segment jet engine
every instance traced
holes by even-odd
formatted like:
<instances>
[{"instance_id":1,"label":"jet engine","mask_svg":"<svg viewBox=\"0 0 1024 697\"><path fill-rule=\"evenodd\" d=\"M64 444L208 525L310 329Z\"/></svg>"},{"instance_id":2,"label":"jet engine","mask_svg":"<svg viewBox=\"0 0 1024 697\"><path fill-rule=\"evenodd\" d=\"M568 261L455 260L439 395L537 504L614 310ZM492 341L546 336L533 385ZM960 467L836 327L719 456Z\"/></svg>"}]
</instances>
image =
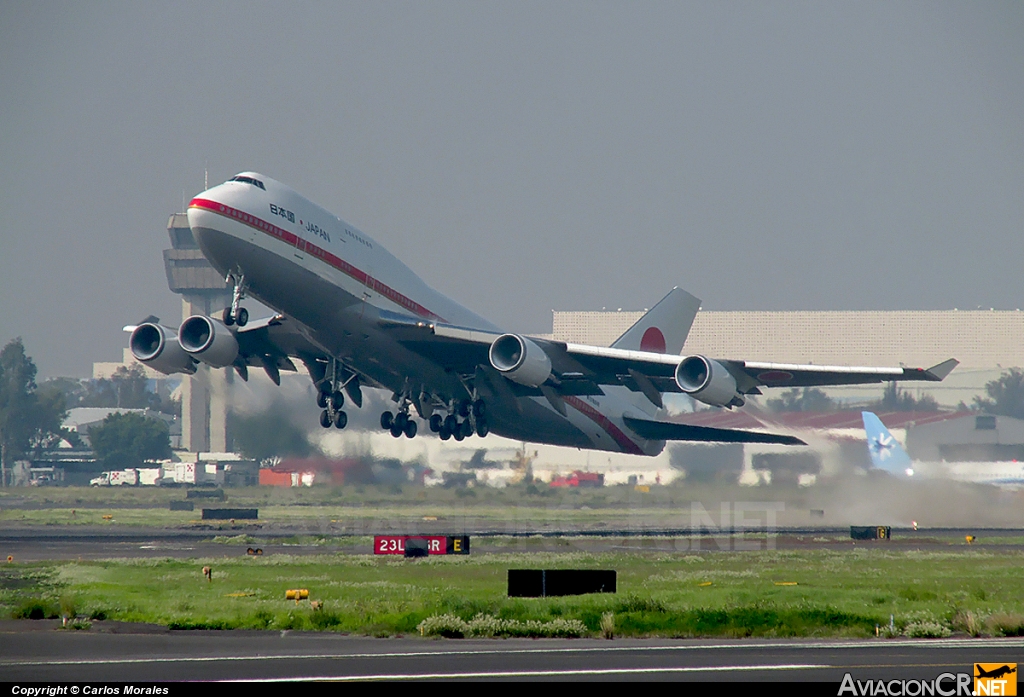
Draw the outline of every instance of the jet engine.
<instances>
[{"instance_id":1,"label":"jet engine","mask_svg":"<svg viewBox=\"0 0 1024 697\"><path fill-rule=\"evenodd\" d=\"M203 315L194 315L184 321L178 331L178 340L182 348L194 357L216 368L226 367L233 363L238 354L238 345L234 335L224 324L219 321Z\"/></svg>"},{"instance_id":2,"label":"jet engine","mask_svg":"<svg viewBox=\"0 0 1024 697\"><path fill-rule=\"evenodd\" d=\"M195 360L180 345L175 330L152 322L147 322L136 327L130 335L129 346L132 354L138 361L151 368L165 374L183 373L192 374L196 372Z\"/></svg>"},{"instance_id":3,"label":"jet engine","mask_svg":"<svg viewBox=\"0 0 1024 697\"><path fill-rule=\"evenodd\" d=\"M495 339L489 350L489 359L492 366L511 380L530 387L539 387L547 381L551 373L551 361L542 348L530 339L512 334L505 334Z\"/></svg>"},{"instance_id":4,"label":"jet engine","mask_svg":"<svg viewBox=\"0 0 1024 697\"><path fill-rule=\"evenodd\" d=\"M738 393L736 380L721 363L701 355L692 355L679 362L675 372L676 383L683 392L704 403L713 406L742 406L745 402Z\"/></svg>"}]
</instances>

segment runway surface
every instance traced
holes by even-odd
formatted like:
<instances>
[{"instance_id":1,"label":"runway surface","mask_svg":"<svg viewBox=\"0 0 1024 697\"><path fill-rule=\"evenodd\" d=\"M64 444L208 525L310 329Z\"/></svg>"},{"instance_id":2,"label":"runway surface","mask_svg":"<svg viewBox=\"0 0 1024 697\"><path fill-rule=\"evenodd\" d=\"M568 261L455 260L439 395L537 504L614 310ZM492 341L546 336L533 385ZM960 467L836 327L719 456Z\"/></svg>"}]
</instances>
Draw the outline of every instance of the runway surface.
<instances>
[{"instance_id":1,"label":"runway surface","mask_svg":"<svg viewBox=\"0 0 1024 697\"><path fill-rule=\"evenodd\" d=\"M644 552L737 551L743 549L850 549L858 545L895 551L920 550L954 550L1024 551L1024 529L956 529L894 530L892 540L851 541L848 528L782 529L769 538L761 531L737 534L695 535L689 530L659 530L638 534L633 531L609 531L599 534L582 534L572 531L531 535L498 535L486 532L470 532L473 553L585 552L592 553L632 551ZM0 559L10 555L20 562L130 558L218 558L245 555L248 547L259 546L265 554L372 554L372 545L368 536L246 533L252 541L214 542L214 537L229 538L241 532L133 527L82 527L72 528L32 527L0 529ZM973 545L966 544L967 533L977 538Z\"/></svg>"},{"instance_id":2,"label":"runway surface","mask_svg":"<svg viewBox=\"0 0 1024 697\"><path fill-rule=\"evenodd\" d=\"M854 679L933 679L943 672L970 673L975 662L1024 662L1024 639L824 641L570 640L473 640L375 639L303 632L175 631L147 627L113 626L82 632L57 631L51 622L0 622L0 680L61 682L110 681L124 682L210 680L400 680L458 679L797 681L840 682L848 671Z\"/></svg>"}]
</instances>

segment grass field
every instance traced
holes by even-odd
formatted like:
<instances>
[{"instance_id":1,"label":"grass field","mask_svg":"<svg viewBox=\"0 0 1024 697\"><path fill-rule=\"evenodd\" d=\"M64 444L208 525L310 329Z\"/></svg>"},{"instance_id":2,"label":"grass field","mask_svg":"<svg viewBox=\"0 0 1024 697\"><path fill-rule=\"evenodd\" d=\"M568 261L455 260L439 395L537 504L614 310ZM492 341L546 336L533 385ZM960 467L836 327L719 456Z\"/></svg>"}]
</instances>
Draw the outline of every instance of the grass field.
<instances>
[{"instance_id":1,"label":"grass field","mask_svg":"<svg viewBox=\"0 0 1024 697\"><path fill-rule=\"evenodd\" d=\"M509 533L535 530L690 528L695 505L717 523L727 525L721 506L765 501L776 509L775 524L792 527L880 524L908 527L916 519L923 527L1024 528L1024 492L938 481L911 483L862 476L811 487L779 486L743 487L709 484L672 484L641 492L625 485L591 489L551 489L542 484L495 489L486 487L471 489L360 486L296 488L252 487L227 489L227 502L195 499L195 512L169 511L170 501L186 499L184 488L128 488L48 487L0 490L0 524L33 526L98 524L167 527L194 527L203 507L259 508L259 526L354 533L401 529L421 533L427 520L453 534L482 528ZM768 523L764 514L753 513L755 524Z\"/></svg>"},{"instance_id":2,"label":"grass field","mask_svg":"<svg viewBox=\"0 0 1024 697\"><path fill-rule=\"evenodd\" d=\"M972 634L1019 634L1024 632L1024 552L994 554L980 549L934 552L855 548L848 550L600 554L568 553L496 554L411 560L353 555L234 557L186 560L144 559L0 565L0 606L5 614L19 617L75 615L83 622L100 619L156 623L175 628L319 629L383 636L413 634L422 626L434 633L458 636L477 618L474 631L485 634L544 634L544 627L582 626L585 633L625 636L874 636L878 625L882 633L939 636L954 631ZM541 599L507 599L506 575L509 568L602 568L618 570L618 593ZM307 588L311 597L298 604L285 598L286 589ZM202 566L212 567L212 582L203 579ZM309 599L323 603L323 610L312 610Z\"/></svg>"}]
</instances>

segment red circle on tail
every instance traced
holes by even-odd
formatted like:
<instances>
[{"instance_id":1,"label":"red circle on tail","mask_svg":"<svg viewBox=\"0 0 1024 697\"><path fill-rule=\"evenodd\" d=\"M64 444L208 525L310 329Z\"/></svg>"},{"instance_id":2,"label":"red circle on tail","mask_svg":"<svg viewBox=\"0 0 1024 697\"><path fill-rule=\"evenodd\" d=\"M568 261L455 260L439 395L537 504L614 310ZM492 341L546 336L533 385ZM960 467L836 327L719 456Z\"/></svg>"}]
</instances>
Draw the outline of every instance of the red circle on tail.
<instances>
[{"instance_id":1,"label":"red circle on tail","mask_svg":"<svg viewBox=\"0 0 1024 697\"><path fill-rule=\"evenodd\" d=\"M666 353L666 341L662 332L656 327L651 326L645 331L640 342L640 350L661 353Z\"/></svg>"}]
</instances>

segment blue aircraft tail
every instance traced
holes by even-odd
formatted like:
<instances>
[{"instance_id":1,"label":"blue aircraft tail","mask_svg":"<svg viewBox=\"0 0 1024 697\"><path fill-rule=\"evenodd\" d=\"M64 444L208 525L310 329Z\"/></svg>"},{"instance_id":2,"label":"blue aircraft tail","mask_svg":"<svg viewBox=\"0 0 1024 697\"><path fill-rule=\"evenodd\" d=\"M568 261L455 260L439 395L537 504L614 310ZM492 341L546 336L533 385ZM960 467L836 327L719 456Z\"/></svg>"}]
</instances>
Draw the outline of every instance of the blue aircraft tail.
<instances>
[{"instance_id":1,"label":"blue aircraft tail","mask_svg":"<svg viewBox=\"0 0 1024 697\"><path fill-rule=\"evenodd\" d=\"M874 413L865 411L862 415L869 451L873 466L897 476L913 476L913 471L911 458Z\"/></svg>"}]
</instances>

